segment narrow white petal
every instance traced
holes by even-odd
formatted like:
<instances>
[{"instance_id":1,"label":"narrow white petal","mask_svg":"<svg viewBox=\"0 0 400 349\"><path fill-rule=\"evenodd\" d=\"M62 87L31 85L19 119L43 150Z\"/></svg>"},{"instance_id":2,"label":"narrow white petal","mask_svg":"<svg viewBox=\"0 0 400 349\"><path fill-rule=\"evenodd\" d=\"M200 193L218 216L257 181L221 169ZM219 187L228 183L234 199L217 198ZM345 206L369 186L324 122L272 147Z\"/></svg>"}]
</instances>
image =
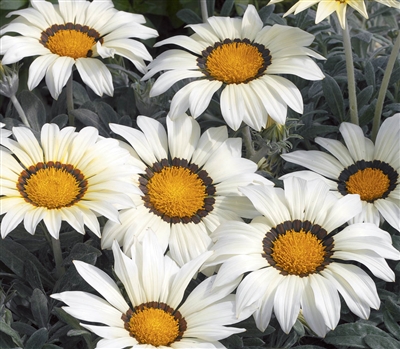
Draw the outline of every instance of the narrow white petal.
<instances>
[{"instance_id":1,"label":"narrow white petal","mask_svg":"<svg viewBox=\"0 0 400 349\"><path fill-rule=\"evenodd\" d=\"M101 326L96 326L84 324L81 323L80 325L85 328L89 330L99 336L106 339L113 339L126 338L130 337L129 335L129 331L128 331L124 328L119 327ZM136 340L135 340L131 337L132 338L131 342L131 346L132 344L136 344Z\"/></svg>"},{"instance_id":2,"label":"narrow white petal","mask_svg":"<svg viewBox=\"0 0 400 349\"><path fill-rule=\"evenodd\" d=\"M1 224L1 234L2 238L4 238L21 222L24 218L25 213L29 210L32 209L32 206L28 204L22 204L7 212L5 216L3 218ZM0 202L3 204L3 201Z\"/></svg>"},{"instance_id":3,"label":"narrow white petal","mask_svg":"<svg viewBox=\"0 0 400 349\"><path fill-rule=\"evenodd\" d=\"M125 313L129 308L129 306L124 299L118 287L112 279L106 273L92 265L79 261L75 260L74 264L78 272L85 280L89 284L98 292L112 305L116 308L122 313Z\"/></svg>"},{"instance_id":4,"label":"narrow white petal","mask_svg":"<svg viewBox=\"0 0 400 349\"><path fill-rule=\"evenodd\" d=\"M289 275L284 277L282 281L277 288L275 296L274 305L274 311L276 315L278 321L282 329L285 333L289 333L295 322L299 314L300 310L300 303L304 290L304 284L303 279L295 275Z\"/></svg>"},{"instance_id":5,"label":"narrow white petal","mask_svg":"<svg viewBox=\"0 0 400 349\"><path fill-rule=\"evenodd\" d=\"M241 28L242 33L242 39L246 38L252 41L254 40L258 32L262 29L263 25L263 23L257 12L256 8L252 5L248 5L248 6L243 16Z\"/></svg>"},{"instance_id":6,"label":"narrow white petal","mask_svg":"<svg viewBox=\"0 0 400 349\"><path fill-rule=\"evenodd\" d=\"M354 161L364 160L367 156L365 146L364 135L362 129L358 126L351 123L345 122L341 124L339 129L343 137L350 154Z\"/></svg>"},{"instance_id":7,"label":"narrow white petal","mask_svg":"<svg viewBox=\"0 0 400 349\"><path fill-rule=\"evenodd\" d=\"M325 222L321 223L326 231L330 232L351 219L353 217L362 211L362 206L358 194L349 194L339 199L330 209L329 214L326 219Z\"/></svg>"},{"instance_id":8,"label":"narrow white petal","mask_svg":"<svg viewBox=\"0 0 400 349\"><path fill-rule=\"evenodd\" d=\"M221 111L224 119L228 126L234 130L237 130L240 126L243 120L244 114L243 112L244 108L244 102L241 95L241 90L240 85L232 84L228 84L222 91L220 99Z\"/></svg>"},{"instance_id":9,"label":"narrow white petal","mask_svg":"<svg viewBox=\"0 0 400 349\"><path fill-rule=\"evenodd\" d=\"M61 223L62 219L60 210L55 209L48 209L46 213L43 218L43 220L51 236L58 240L59 237L59 232L61 227Z\"/></svg>"},{"instance_id":10,"label":"narrow white petal","mask_svg":"<svg viewBox=\"0 0 400 349\"><path fill-rule=\"evenodd\" d=\"M168 147L167 134L163 125L159 122L152 118L139 115L137 119L137 124L144 134L147 140L149 145L151 146L151 150L157 159L168 159Z\"/></svg>"},{"instance_id":11,"label":"narrow white petal","mask_svg":"<svg viewBox=\"0 0 400 349\"><path fill-rule=\"evenodd\" d=\"M374 159L382 160L383 161L388 162L388 159L394 155L399 153L399 142L398 142L400 134L400 112L391 117L387 118L382 124L379 130L375 143L375 148Z\"/></svg>"},{"instance_id":12,"label":"narrow white petal","mask_svg":"<svg viewBox=\"0 0 400 349\"><path fill-rule=\"evenodd\" d=\"M336 157L345 168L350 166L354 164L354 161L351 156L348 149L339 141L337 140L319 137L317 137L316 139L315 137L315 142L329 151L332 155Z\"/></svg>"},{"instance_id":13,"label":"narrow white petal","mask_svg":"<svg viewBox=\"0 0 400 349\"><path fill-rule=\"evenodd\" d=\"M168 38L156 43L154 46L156 47L161 46L167 44L171 44L178 45L195 53L199 55L201 54L201 53L206 47L197 41L192 39L191 37L188 37L184 35L179 35Z\"/></svg>"},{"instance_id":14,"label":"narrow white petal","mask_svg":"<svg viewBox=\"0 0 400 349\"><path fill-rule=\"evenodd\" d=\"M100 60L92 58L80 58L76 60L76 66L79 73L84 83L88 85L97 95L102 96L104 93L110 96L113 96L114 88L113 89L112 77L110 72L107 68Z\"/></svg>"},{"instance_id":15,"label":"narrow white petal","mask_svg":"<svg viewBox=\"0 0 400 349\"><path fill-rule=\"evenodd\" d=\"M64 310L71 315L81 320L106 324L106 325L118 327L123 327L123 321L121 318L121 312L113 307L103 299L89 293L78 291L69 291L51 295L51 297L67 304L70 307L63 307Z\"/></svg>"},{"instance_id":16,"label":"narrow white petal","mask_svg":"<svg viewBox=\"0 0 400 349\"><path fill-rule=\"evenodd\" d=\"M192 118L185 115L181 115L183 116L172 121L168 116L166 122L167 122L168 134L169 151L172 159L176 158L181 159L187 159L189 162L193 153L197 147L198 142L200 137L200 127L198 123Z\"/></svg>"},{"instance_id":17,"label":"narrow white petal","mask_svg":"<svg viewBox=\"0 0 400 349\"><path fill-rule=\"evenodd\" d=\"M150 95L154 97L160 95L166 91L174 84L178 81L189 78L199 78L205 76L202 72L194 70L172 70L163 73L155 82L151 90Z\"/></svg>"},{"instance_id":18,"label":"narrow white petal","mask_svg":"<svg viewBox=\"0 0 400 349\"><path fill-rule=\"evenodd\" d=\"M379 199L374 202L375 206L386 221L392 226L399 231L400 231L400 208L398 200L397 203L387 199Z\"/></svg>"},{"instance_id":19,"label":"narrow white petal","mask_svg":"<svg viewBox=\"0 0 400 349\"><path fill-rule=\"evenodd\" d=\"M171 285L171 291L169 295L167 304L173 308L177 308L182 300L185 290L190 281L193 277L199 270L201 266L213 253L211 250L200 255L184 265L181 268L176 275ZM185 303L189 302L186 299Z\"/></svg>"},{"instance_id":20,"label":"narrow white petal","mask_svg":"<svg viewBox=\"0 0 400 349\"><path fill-rule=\"evenodd\" d=\"M341 163L332 156L323 152L311 150L309 151L298 150L287 154L282 154L281 157L285 160L300 165L318 173L328 178L337 180L344 167Z\"/></svg>"},{"instance_id":21,"label":"narrow white petal","mask_svg":"<svg viewBox=\"0 0 400 349\"><path fill-rule=\"evenodd\" d=\"M207 108L215 92L221 87L222 83L219 81L199 80L194 87L189 96L189 106L191 115L196 118L202 114Z\"/></svg>"},{"instance_id":22,"label":"narrow white petal","mask_svg":"<svg viewBox=\"0 0 400 349\"><path fill-rule=\"evenodd\" d=\"M115 240L112 246L115 263L115 272L121 282L122 282L130 300L131 300L133 307L141 304L147 301L146 300L140 282L139 272L136 263L131 259L124 254L120 249L118 244Z\"/></svg>"},{"instance_id":23,"label":"narrow white petal","mask_svg":"<svg viewBox=\"0 0 400 349\"><path fill-rule=\"evenodd\" d=\"M312 289L314 294L316 307L321 314L327 327L334 329L337 325L339 321L340 317L340 299L337 291L329 281L325 278L320 275L316 274L312 274L308 276L310 281L309 285Z\"/></svg>"},{"instance_id":24,"label":"narrow white petal","mask_svg":"<svg viewBox=\"0 0 400 349\"><path fill-rule=\"evenodd\" d=\"M59 57L53 61L53 62L48 68L46 74L46 84L53 98L57 100L61 93L62 89L66 84L72 72L72 68L75 63L74 59L65 56L63 57Z\"/></svg>"}]
</instances>

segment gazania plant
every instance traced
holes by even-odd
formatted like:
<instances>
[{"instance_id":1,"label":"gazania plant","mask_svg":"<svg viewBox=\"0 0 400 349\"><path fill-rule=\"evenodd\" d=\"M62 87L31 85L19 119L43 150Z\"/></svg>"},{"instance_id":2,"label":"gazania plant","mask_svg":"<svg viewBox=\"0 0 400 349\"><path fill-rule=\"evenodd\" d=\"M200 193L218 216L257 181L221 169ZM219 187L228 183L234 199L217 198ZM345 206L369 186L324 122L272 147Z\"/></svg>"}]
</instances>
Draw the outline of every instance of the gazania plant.
<instances>
[{"instance_id":1,"label":"gazania plant","mask_svg":"<svg viewBox=\"0 0 400 349\"><path fill-rule=\"evenodd\" d=\"M274 348L325 349L400 349L400 111L399 56L400 46L398 0L311 0L134 1L106 0L19 0L0 3L0 349L171 349L263 349Z\"/></svg>"}]
</instances>

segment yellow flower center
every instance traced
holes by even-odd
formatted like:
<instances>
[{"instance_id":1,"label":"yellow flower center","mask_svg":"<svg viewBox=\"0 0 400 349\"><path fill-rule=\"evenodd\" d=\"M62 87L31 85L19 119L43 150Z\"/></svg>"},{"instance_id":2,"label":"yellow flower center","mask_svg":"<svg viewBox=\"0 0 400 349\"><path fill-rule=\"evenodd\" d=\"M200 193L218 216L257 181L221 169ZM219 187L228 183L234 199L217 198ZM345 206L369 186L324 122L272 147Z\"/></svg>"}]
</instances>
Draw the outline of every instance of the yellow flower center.
<instances>
[{"instance_id":1,"label":"yellow flower center","mask_svg":"<svg viewBox=\"0 0 400 349\"><path fill-rule=\"evenodd\" d=\"M172 315L161 309L149 308L144 308L144 310L133 314L129 321L130 326L129 333L141 344L148 344L156 347L161 346L167 346L175 341L179 334L179 321Z\"/></svg>"},{"instance_id":2,"label":"yellow flower center","mask_svg":"<svg viewBox=\"0 0 400 349\"><path fill-rule=\"evenodd\" d=\"M164 303L152 302L148 302L135 307L133 312L130 308L126 314L122 314L121 318L124 322L124 327L129 333L133 337L141 344L146 344L156 347L163 346L167 346L182 339L183 335L187 328L187 323L178 310L175 310Z\"/></svg>"},{"instance_id":3,"label":"yellow flower center","mask_svg":"<svg viewBox=\"0 0 400 349\"><path fill-rule=\"evenodd\" d=\"M221 81L227 84L235 84L246 83L258 77L263 74L269 64L271 64L271 58L269 50L260 44L252 43L247 39L243 40L236 39L233 41L227 39L222 43L218 43L202 52L203 57L198 59L198 66L204 71L206 75L213 79Z\"/></svg>"},{"instance_id":4,"label":"yellow flower center","mask_svg":"<svg viewBox=\"0 0 400 349\"><path fill-rule=\"evenodd\" d=\"M273 228L266 234L263 240L263 252L262 256L269 262L269 264L277 269L284 275L296 275L304 277L322 270L331 262L330 258L333 254L332 250L334 246L332 237L329 237L325 229L318 225L307 221L294 220L284 222Z\"/></svg>"},{"instance_id":5,"label":"yellow flower center","mask_svg":"<svg viewBox=\"0 0 400 349\"><path fill-rule=\"evenodd\" d=\"M102 42L100 35L97 31L86 26L82 26L78 24L68 23L61 25L54 25L42 33L40 42L54 54L70 57L74 59L85 57L90 57L93 53L92 49L96 42L98 41Z\"/></svg>"},{"instance_id":6,"label":"yellow flower center","mask_svg":"<svg viewBox=\"0 0 400 349\"><path fill-rule=\"evenodd\" d=\"M370 202L380 198L389 190L390 180L388 176L382 170L374 168L365 168L367 169L359 170L350 176L346 183L346 188L348 193L353 194L359 194L361 199L362 200Z\"/></svg>"},{"instance_id":7,"label":"yellow flower center","mask_svg":"<svg viewBox=\"0 0 400 349\"><path fill-rule=\"evenodd\" d=\"M206 187L202 179L195 173L184 167L172 166L170 167L164 167L160 172L156 172L153 177L149 180L147 185L149 200L153 207L158 211L170 217L191 217L204 208L204 200L206 196Z\"/></svg>"},{"instance_id":8,"label":"yellow flower center","mask_svg":"<svg viewBox=\"0 0 400 349\"><path fill-rule=\"evenodd\" d=\"M37 207L45 207L48 209L58 209L71 206L80 200L84 195L87 189L87 182L84 178L84 176L78 169L74 169L72 165L65 165L58 162L50 162L46 164L40 163L35 166L32 166L27 170L22 171L18 180L17 188L26 201Z\"/></svg>"}]
</instances>

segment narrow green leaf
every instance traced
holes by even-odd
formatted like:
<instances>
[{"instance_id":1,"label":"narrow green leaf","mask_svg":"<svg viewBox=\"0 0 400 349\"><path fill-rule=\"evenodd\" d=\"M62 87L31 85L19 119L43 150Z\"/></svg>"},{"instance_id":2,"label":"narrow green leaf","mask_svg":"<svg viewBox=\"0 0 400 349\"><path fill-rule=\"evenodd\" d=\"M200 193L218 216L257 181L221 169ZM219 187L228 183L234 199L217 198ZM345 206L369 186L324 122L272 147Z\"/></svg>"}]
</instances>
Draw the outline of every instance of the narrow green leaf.
<instances>
[{"instance_id":1,"label":"narrow green leaf","mask_svg":"<svg viewBox=\"0 0 400 349\"><path fill-rule=\"evenodd\" d=\"M369 61L367 61L365 67L365 78L367 85L372 86L375 91L376 84L375 79L375 71L373 66L371 62Z\"/></svg>"},{"instance_id":2,"label":"narrow green leaf","mask_svg":"<svg viewBox=\"0 0 400 349\"><path fill-rule=\"evenodd\" d=\"M374 335L369 335L364 338L365 343L367 344L369 348L374 349L399 349L400 347L400 342L390 337L385 337Z\"/></svg>"},{"instance_id":3,"label":"narrow green leaf","mask_svg":"<svg viewBox=\"0 0 400 349\"><path fill-rule=\"evenodd\" d=\"M362 90L357 96L357 104L359 109L360 109L369 102L371 98L374 91L374 90L373 86L368 86Z\"/></svg>"},{"instance_id":4,"label":"narrow green leaf","mask_svg":"<svg viewBox=\"0 0 400 349\"><path fill-rule=\"evenodd\" d=\"M76 109L70 112L75 117L85 125L88 126L92 126L98 129L100 134L104 136L108 136L108 131L107 129L101 121L98 115L94 112L88 109L83 108L77 109Z\"/></svg>"},{"instance_id":5,"label":"narrow green leaf","mask_svg":"<svg viewBox=\"0 0 400 349\"><path fill-rule=\"evenodd\" d=\"M46 328L41 328L35 332L27 341L25 345L24 349L42 349L44 345L48 339L48 332Z\"/></svg>"},{"instance_id":6,"label":"narrow green leaf","mask_svg":"<svg viewBox=\"0 0 400 349\"><path fill-rule=\"evenodd\" d=\"M30 299L31 303L31 307L32 313L38 327L47 327L48 323L49 312L48 309L48 303L47 296L39 289L35 289Z\"/></svg>"},{"instance_id":7,"label":"narrow green leaf","mask_svg":"<svg viewBox=\"0 0 400 349\"><path fill-rule=\"evenodd\" d=\"M44 290L37 267L35 265L31 260L27 259L24 264L25 278L25 279L33 289L39 289L43 292L45 291Z\"/></svg>"},{"instance_id":8,"label":"narrow green leaf","mask_svg":"<svg viewBox=\"0 0 400 349\"><path fill-rule=\"evenodd\" d=\"M28 251L25 247L18 243L10 239L6 238L7 239L0 239L0 260L19 277L24 278L25 274L24 269L25 261L29 259L36 267L40 274L42 282L47 286L53 287L54 283L54 280L48 271L34 255Z\"/></svg>"},{"instance_id":9,"label":"narrow green leaf","mask_svg":"<svg viewBox=\"0 0 400 349\"><path fill-rule=\"evenodd\" d=\"M188 24L197 24L202 23L202 20L193 10L189 9L182 9L177 12L177 17L185 23Z\"/></svg>"},{"instance_id":10,"label":"narrow green leaf","mask_svg":"<svg viewBox=\"0 0 400 349\"><path fill-rule=\"evenodd\" d=\"M383 318L385 326L391 334L393 334L396 338L400 340L400 326L398 322L394 320L396 319L394 317L388 310L389 309L385 309L383 312Z\"/></svg>"},{"instance_id":11,"label":"narrow green leaf","mask_svg":"<svg viewBox=\"0 0 400 349\"><path fill-rule=\"evenodd\" d=\"M368 348L364 340L368 336L373 335L381 337L391 337L386 332L372 325L364 323L345 323L347 324L340 325L333 331L329 332L325 338L325 343L332 344L337 346L341 345L345 346L349 346L357 348Z\"/></svg>"},{"instance_id":12,"label":"narrow green leaf","mask_svg":"<svg viewBox=\"0 0 400 349\"><path fill-rule=\"evenodd\" d=\"M271 15L274 11L275 7L275 5L268 5L270 6L266 6L262 7L258 13L258 14L265 25L267 21Z\"/></svg>"},{"instance_id":13,"label":"narrow green leaf","mask_svg":"<svg viewBox=\"0 0 400 349\"><path fill-rule=\"evenodd\" d=\"M322 86L324 95L330 111L331 111L332 116L340 122L346 121L345 120L344 105L344 101L342 92L338 84L335 79L327 74L325 74L325 78L322 82Z\"/></svg>"},{"instance_id":14,"label":"narrow green leaf","mask_svg":"<svg viewBox=\"0 0 400 349\"><path fill-rule=\"evenodd\" d=\"M232 11L235 0L225 0L225 2L224 2L220 12L220 16L230 16L231 12Z\"/></svg>"},{"instance_id":15,"label":"narrow green leaf","mask_svg":"<svg viewBox=\"0 0 400 349\"><path fill-rule=\"evenodd\" d=\"M32 129L39 132L46 121L46 113L45 108L41 100L32 92L25 90L18 95L18 98L27 118Z\"/></svg>"},{"instance_id":16,"label":"narrow green leaf","mask_svg":"<svg viewBox=\"0 0 400 349\"><path fill-rule=\"evenodd\" d=\"M19 335L18 332L11 328L10 325L9 325L2 321L0 321L0 332L7 334L12 340L15 344L21 347L23 347L23 343L22 340Z\"/></svg>"}]
</instances>

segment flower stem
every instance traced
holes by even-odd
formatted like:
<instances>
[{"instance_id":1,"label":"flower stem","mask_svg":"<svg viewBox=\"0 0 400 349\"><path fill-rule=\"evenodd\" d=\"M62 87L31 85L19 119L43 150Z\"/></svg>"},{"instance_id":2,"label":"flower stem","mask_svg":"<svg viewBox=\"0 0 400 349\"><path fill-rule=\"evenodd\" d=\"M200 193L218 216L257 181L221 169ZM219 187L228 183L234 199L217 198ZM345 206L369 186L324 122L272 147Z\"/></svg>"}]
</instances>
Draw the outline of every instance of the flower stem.
<instances>
[{"instance_id":1,"label":"flower stem","mask_svg":"<svg viewBox=\"0 0 400 349\"><path fill-rule=\"evenodd\" d=\"M353 124L357 125L359 124L358 117L358 113L356 93L356 88L352 50L350 37L349 26L347 22L347 18L345 18L345 29L342 30L346 64L347 77L348 81L349 104L350 112L350 119Z\"/></svg>"},{"instance_id":2,"label":"flower stem","mask_svg":"<svg viewBox=\"0 0 400 349\"><path fill-rule=\"evenodd\" d=\"M71 75L69 79L68 80L66 87L66 100L67 108L69 119L69 124L70 126L74 126L74 117L72 113L73 109L74 111L73 92L73 81L72 72Z\"/></svg>"},{"instance_id":3,"label":"flower stem","mask_svg":"<svg viewBox=\"0 0 400 349\"><path fill-rule=\"evenodd\" d=\"M207 1L208 0L200 0L201 11L202 17L203 22L206 23L208 18Z\"/></svg>"},{"instance_id":4,"label":"flower stem","mask_svg":"<svg viewBox=\"0 0 400 349\"><path fill-rule=\"evenodd\" d=\"M396 39L386 67L382 81L379 92L374 116L372 129L371 136L371 140L375 141L378 131L380 124L382 111L385 98L388 86L393 69L396 60L400 50L400 32L399 32Z\"/></svg>"},{"instance_id":5,"label":"flower stem","mask_svg":"<svg viewBox=\"0 0 400 349\"><path fill-rule=\"evenodd\" d=\"M30 128L31 127L29 123L25 113L20 103L16 97L13 93L10 97L10 98L22 121L26 126Z\"/></svg>"},{"instance_id":6,"label":"flower stem","mask_svg":"<svg viewBox=\"0 0 400 349\"><path fill-rule=\"evenodd\" d=\"M60 243L60 240L53 237L51 237L53 253L54 261L55 259L56 269L56 275L58 279L65 273L65 269L62 265L63 260L62 255Z\"/></svg>"}]
</instances>

